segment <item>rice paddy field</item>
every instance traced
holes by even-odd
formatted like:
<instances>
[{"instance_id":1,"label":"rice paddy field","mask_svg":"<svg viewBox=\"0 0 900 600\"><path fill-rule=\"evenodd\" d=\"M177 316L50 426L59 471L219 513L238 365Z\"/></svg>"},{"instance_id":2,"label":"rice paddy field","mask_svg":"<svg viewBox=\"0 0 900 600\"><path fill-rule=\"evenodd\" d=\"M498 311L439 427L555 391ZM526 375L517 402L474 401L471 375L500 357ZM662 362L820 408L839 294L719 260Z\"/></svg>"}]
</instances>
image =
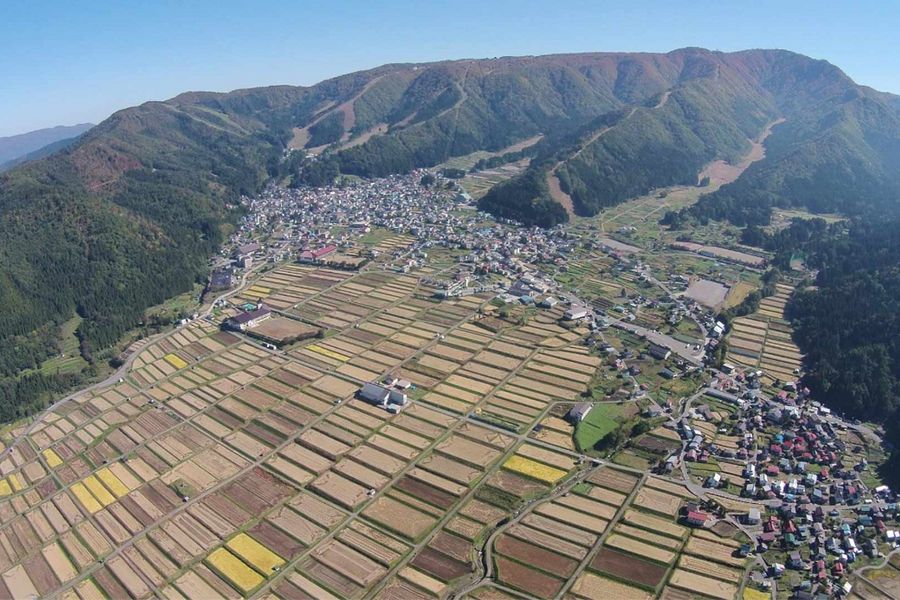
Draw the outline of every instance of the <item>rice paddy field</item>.
<instances>
[{"instance_id":1,"label":"rice paddy field","mask_svg":"<svg viewBox=\"0 0 900 600\"><path fill-rule=\"evenodd\" d=\"M270 351L250 336L222 331L217 321L200 319L140 345L120 381L80 393L40 414L0 456L0 597L55 596L70 598L441 598L477 576L488 535L497 587L479 586L471 596L488 598L510 588L534 597L591 599L603 596L643 598L693 585L712 598L726 593L736 567L721 559L713 570L700 562L717 556L714 540L693 538L675 519L689 494L672 481L584 460L573 443L573 430L556 409L582 400L602 363L582 342L588 330L561 326L562 308L535 312L516 324L488 314L489 293L437 302L427 280L439 267L429 265L404 273L378 268L353 272L280 263L231 297L222 319L246 305L264 303L279 313L269 324L271 339L313 327L325 334ZM388 377L408 380L410 404L395 415L356 396L362 385ZM598 403L588 425L598 430L616 424L620 407ZM392 234L371 241L386 254L405 248L409 238Z\"/></svg>"},{"instance_id":2,"label":"rice paddy field","mask_svg":"<svg viewBox=\"0 0 900 600\"><path fill-rule=\"evenodd\" d=\"M797 379L794 370L802 366L802 355L792 340L792 328L784 317L784 309L794 289L790 286L779 284L775 295L762 300L758 310L750 315L735 319L728 340L729 348L725 359L735 366L753 369L762 369L765 373L765 378L768 383L773 383L777 379L783 382Z\"/></svg>"}]
</instances>

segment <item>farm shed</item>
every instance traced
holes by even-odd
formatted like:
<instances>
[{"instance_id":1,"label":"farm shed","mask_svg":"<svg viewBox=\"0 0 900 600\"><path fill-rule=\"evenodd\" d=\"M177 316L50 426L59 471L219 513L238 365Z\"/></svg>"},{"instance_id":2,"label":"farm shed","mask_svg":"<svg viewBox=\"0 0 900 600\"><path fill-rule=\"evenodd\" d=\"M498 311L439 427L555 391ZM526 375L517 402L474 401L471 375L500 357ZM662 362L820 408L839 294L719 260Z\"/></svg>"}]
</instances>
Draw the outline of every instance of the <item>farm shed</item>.
<instances>
[{"instance_id":1,"label":"farm shed","mask_svg":"<svg viewBox=\"0 0 900 600\"><path fill-rule=\"evenodd\" d=\"M584 420L584 419L593 408L593 404L588 402L583 402L575 405L570 410L567 416L572 423L578 423Z\"/></svg>"}]
</instances>

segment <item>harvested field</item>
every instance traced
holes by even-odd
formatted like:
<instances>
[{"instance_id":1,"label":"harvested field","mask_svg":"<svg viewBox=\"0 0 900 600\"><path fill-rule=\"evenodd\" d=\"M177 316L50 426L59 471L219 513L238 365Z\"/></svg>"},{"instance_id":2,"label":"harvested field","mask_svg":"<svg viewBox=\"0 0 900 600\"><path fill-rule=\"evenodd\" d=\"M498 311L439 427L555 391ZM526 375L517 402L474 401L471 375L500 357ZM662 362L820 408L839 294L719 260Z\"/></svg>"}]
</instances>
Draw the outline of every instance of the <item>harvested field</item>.
<instances>
[{"instance_id":1,"label":"harvested field","mask_svg":"<svg viewBox=\"0 0 900 600\"><path fill-rule=\"evenodd\" d=\"M680 484L657 477L648 477L645 484L646 486L685 498L691 498L693 497L686 487Z\"/></svg>"},{"instance_id":2,"label":"harvested field","mask_svg":"<svg viewBox=\"0 0 900 600\"><path fill-rule=\"evenodd\" d=\"M661 563L670 564L676 557L675 553L625 536L614 534L605 539L605 545L620 550Z\"/></svg>"},{"instance_id":3,"label":"harvested field","mask_svg":"<svg viewBox=\"0 0 900 600\"><path fill-rule=\"evenodd\" d=\"M626 495L621 493L597 486L593 486L588 493L588 496L594 499L614 507L619 507L623 504L627 497Z\"/></svg>"},{"instance_id":4,"label":"harvested field","mask_svg":"<svg viewBox=\"0 0 900 600\"><path fill-rule=\"evenodd\" d=\"M317 561L363 588L367 587L385 575L386 569L354 549L337 540L329 540L316 548L312 553Z\"/></svg>"},{"instance_id":5,"label":"harvested field","mask_svg":"<svg viewBox=\"0 0 900 600\"><path fill-rule=\"evenodd\" d=\"M624 516L624 521L650 531L658 533L678 539L682 539L687 532L687 529L668 520L650 515L633 509L628 509Z\"/></svg>"},{"instance_id":6,"label":"harvested field","mask_svg":"<svg viewBox=\"0 0 900 600\"><path fill-rule=\"evenodd\" d=\"M608 524L608 520L602 519L552 502L550 503L544 503L534 510L537 513L555 519L563 523L577 527L598 535L602 533Z\"/></svg>"},{"instance_id":7,"label":"harvested field","mask_svg":"<svg viewBox=\"0 0 900 600\"><path fill-rule=\"evenodd\" d=\"M619 599L638 600L652 600L654 596L645 590L599 576L589 571L583 571L573 585L570 591L577 596L589 600L615 600Z\"/></svg>"},{"instance_id":8,"label":"harvested field","mask_svg":"<svg viewBox=\"0 0 900 600\"><path fill-rule=\"evenodd\" d=\"M635 583L643 587L655 590L663 580L668 569L664 566L657 563L645 561L624 553L604 547L599 552L590 564L592 568L602 573L606 573L617 579Z\"/></svg>"},{"instance_id":9,"label":"harvested field","mask_svg":"<svg viewBox=\"0 0 900 600\"><path fill-rule=\"evenodd\" d=\"M740 582L742 575L742 571L730 568L723 565L685 554L680 557L678 567L731 583L736 584Z\"/></svg>"},{"instance_id":10,"label":"harvested field","mask_svg":"<svg viewBox=\"0 0 900 600\"><path fill-rule=\"evenodd\" d=\"M537 546L580 561L587 553L586 549L565 539L551 535L537 529L519 523L511 526L506 533Z\"/></svg>"},{"instance_id":11,"label":"harvested field","mask_svg":"<svg viewBox=\"0 0 900 600\"><path fill-rule=\"evenodd\" d=\"M603 467L588 477L587 481L596 485L626 494L630 493L634 488L638 481L638 476L608 467Z\"/></svg>"},{"instance_id":12,"label":"harvested field","mask_svg":"<svg viewBox=\"0 0 900 600\"><path fill-rule=\"evenodd\" d=\"M363 516L367 517L389 529L411 540L417 540L429 530L437 521L434 517L413 508L388 496L382 496L377 499L363 511Z\"/></svg>"},{"instance_id":13,"label":"harvested field","mask_svg":"<svg viewBox=\"0 0 900 600\"><path fill-rule=\"evenodd\" d=\"M646 487L642 487L638 492L634 500L634 505L652 512L659 513L673 518L677 515L682 502L681 497L672 495L665 492Z\"/></svg>"},{"instance_id":14,"label":"harvested field","mask_svg":"<svg viewBox=\"0 0 900 600\"><path fill-rule=\"evenodd\" d=\"M538 514L531 513L522 520L522 523L529 526L554 536L559 537L584 547L590 547L596 540L598 536L592 533Z\"/></svg>"},{"instance_id":15,"label":"harvested field","mask_svg":"<svg viewBox=\"0 0 900 600\"><path fill-rule=\"evenodd\" d=\"M643 529L622 523L620 523L616 526L615 531L650 544L672 550L678 550L683 543L679 540L653 533Z\"/></svg>"},{"instance_id":16,"label":"harvested field","mask_svg":"<svg viewBox=\"0 0 900 600\"><path fill-rule=\"evenodd\" d=\"M484 469L498 457L502 454L494 448L488 446L458 435L453 435L436 447L437 451L479 468Z\"/></svg>"},{"instance_id":17,"label":"harvested field","mask_svg":"<svg viewBox=\"0 0 900 600\"><path fill-rule=\"evenodd\" d=\"M698 593L721 600L731 600L736 594L739 588L735 585L678 568L676 568L673 573L669 581L669 585L692 592Z\"/></svg>"},{"instance_id":18,"label":"harvested field","mask_svg":"<svg viewBox=\"0 0 900 600\"><path fill-rule=\"evenodd\" d=\"M684 548L684 552L731 566L741 568L746 560L733 556L735 548L729 545L722 544L695 536L692 536Z\"/></svg>"},{"instance_id":19,"label":"harvested field","mask_svg":"<svg viewBox=\"0 0 900 600\"><path fill-rule=\"evenodd\" d=\"M334 472L328 471L310 484L311 488L342 506L346 508L354 508L365 500L367 496L368 489Z\"/></svg>"}]
</instances>

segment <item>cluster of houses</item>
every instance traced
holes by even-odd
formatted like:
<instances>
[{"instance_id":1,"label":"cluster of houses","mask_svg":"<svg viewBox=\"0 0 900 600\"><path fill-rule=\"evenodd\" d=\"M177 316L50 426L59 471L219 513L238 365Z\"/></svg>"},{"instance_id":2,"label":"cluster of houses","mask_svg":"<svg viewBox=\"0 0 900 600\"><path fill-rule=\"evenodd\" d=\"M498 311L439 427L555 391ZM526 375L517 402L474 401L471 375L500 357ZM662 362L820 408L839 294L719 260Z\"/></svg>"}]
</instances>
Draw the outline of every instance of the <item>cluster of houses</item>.
<instances>
[{"instance_id":1,"label":"cluster of houses","mask_svg":"<svg viewBox=\"0 0 900 600\"><path fill-rule=\"evenodd\" d=\"M794 571L792 594L798 598L845 596L851 588L847 578L853 564L863 557L874 558L880 556L886 544L896 547L900 541L896 523L900 511L889 488L882 486L870 491L858 477L867 466L864 460L847 467L843 460L850 448L841 433L847 429L846 424L810 398L809 391L792 386L770 399L764 399L759 392L754 373L735 373L733 377L721 374L715 383L719 388L705 390L714 400L733 405L735 414L720 424L719 431L737 439L737 447L718 447L685 419L678 424L678 430L685 442L682 457L687 462L729 462L743 467L740 486L718 471L707 476L703 485L708 488L739 488L741 496L757 501L766 513L757 508L750 509L742 518L745 530L753 535L756 549L760 554L774 548L788 557L785 561L770 564L767 572L758 575L756 583L764 587L773 578L783 578L786 571ZM683 521L694 526L702 526L708 516L699 509L683 514ZM708 405L698 405L690 413L694 419L713 421L715 416ZM677 459L668 461L674 466L678 464Z\"/></svg>"}]
</instances>

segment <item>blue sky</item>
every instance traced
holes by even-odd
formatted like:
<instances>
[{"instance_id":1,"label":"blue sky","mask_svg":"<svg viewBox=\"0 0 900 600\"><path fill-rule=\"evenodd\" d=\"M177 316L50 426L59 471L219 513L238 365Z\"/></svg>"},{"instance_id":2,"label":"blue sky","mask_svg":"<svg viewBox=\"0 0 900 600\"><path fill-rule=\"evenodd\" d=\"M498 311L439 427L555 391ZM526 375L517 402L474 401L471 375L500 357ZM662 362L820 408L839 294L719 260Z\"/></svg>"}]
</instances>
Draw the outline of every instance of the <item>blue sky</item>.
<instances>
[{"instance_id":1,"label":"blue sky","mask_svg":"<svg viewBox=\"0 0 900 600\"><path fill-rule=\"evenodd\" d=\"M116 110L150 100L166 99L186 90L224 90L272 84L310 85L328 77L385 63L585 51L667 51L688 45L723 50L780 47L828 60L844 69L856 82L900 94L900 54L895 40L900 27L900 3L859 0L853 2L790 0L647 1L541 2L527 0L433 1L245 1L219 0L85 1L5 0L0 23L0 137L52 125L101 120Z\"/></svg>"}]
</instances>

